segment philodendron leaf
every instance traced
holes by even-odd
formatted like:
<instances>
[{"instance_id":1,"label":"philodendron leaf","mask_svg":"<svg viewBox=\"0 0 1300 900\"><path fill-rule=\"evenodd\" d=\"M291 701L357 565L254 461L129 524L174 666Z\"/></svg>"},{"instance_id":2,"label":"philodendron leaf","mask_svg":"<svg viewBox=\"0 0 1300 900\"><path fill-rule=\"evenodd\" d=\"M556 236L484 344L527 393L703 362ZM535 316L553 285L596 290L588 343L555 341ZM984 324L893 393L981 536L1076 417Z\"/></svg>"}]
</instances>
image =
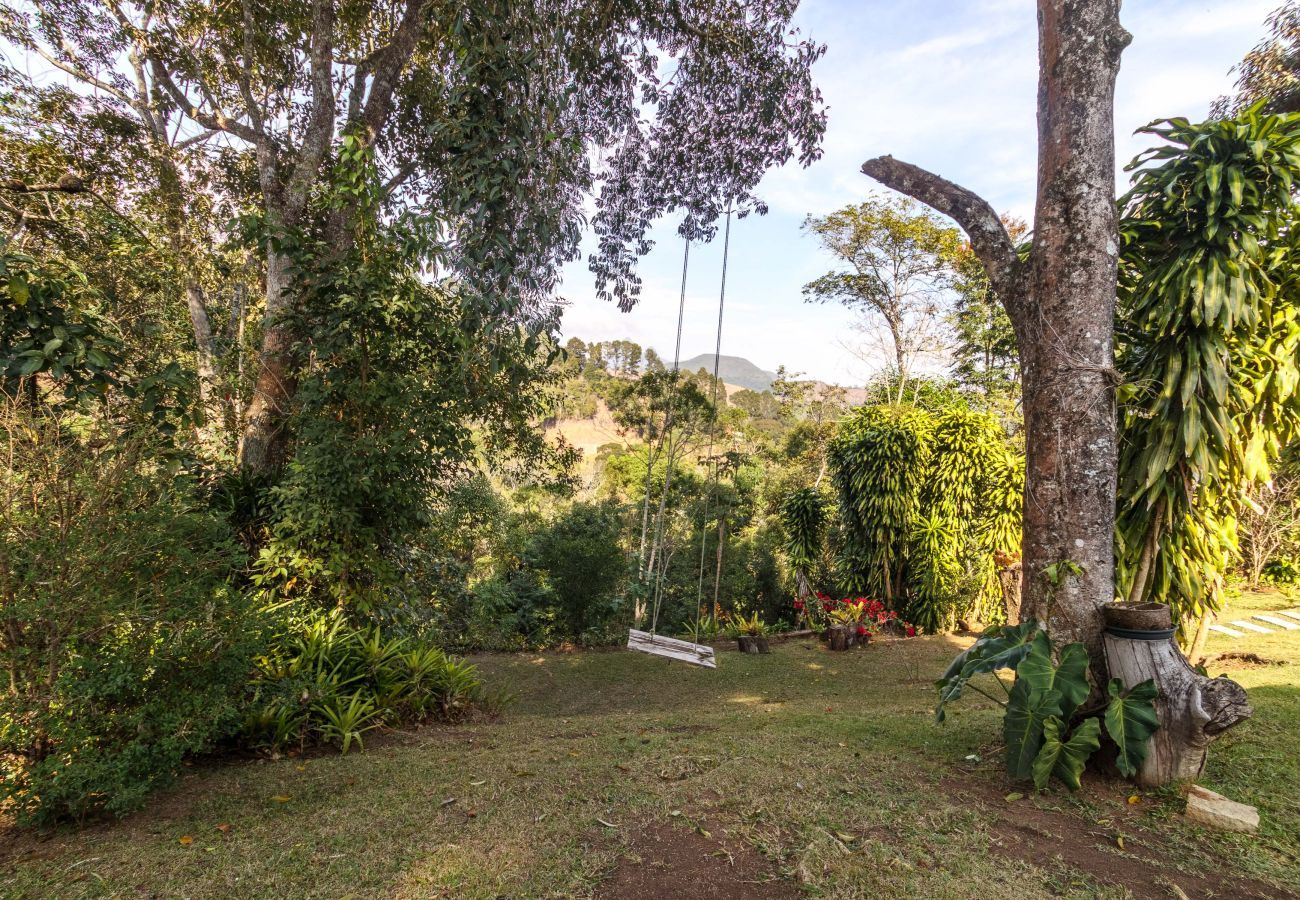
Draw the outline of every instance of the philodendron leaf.
<instances>
[{"instance_id":1,"label":"philodendron leaf","mask_svg":"<svg viewBox=\"0 0 1300 900\"><path fill-rule=\"evenodd\" d=\"M956 657L936 684L940 693L939 703L936 709L936 719L942 723L945 716L944 705L960 697L967 681L976 674L987 673L1006 668L1015 669L1030 650L1030 643L1040 630L1037 622L1030 620L1018 625L995 626L987 629L975 643Z\"/></svg>"},{"instance_id":2,"label":"philodendron leaf","mask_svg":"<svg viewBox=\"0 0 1300 900\"><path fill-rule=\"evenodd\" d=\"M1086 700L1090 691L1087 677L1089 662L1089 656L1085 645L1081 643L1073 643L1065 646L1060 650L1056 676L1053 687L1062 695L1062 719L1068 722L1076 708Z\"/></svg>"},{"instance_id":3,"label":"philodendron leaf","mask_svg":"<svg viewBox=\"0 0 1300 900\"><path fill-rule=\"evenodd\" d=\"M1095 718L1088 718L1079 723L1067 739L1062 740L1065 726L1060 718L1050 717L1043 724L1041 749L1032 764L1032 774L1036 789L1044 790L1053 774L1059 778L1073 791L1080 789L1080 778L1088 760L1100 745L1100 721Z\"/></svg>"},{"instance_id":4,"label":"philodendron leaf","mask_svg":"<svg viewBox=\"0 0 1300 900\"><path fill-rule=\"evenodd\" d=\"M1089 658L1085 646L1080 643L1069 644L1061 649L1059 664L1053 662L1051 642L1046 633L1041 631L1034 636L1027 654L1016 668L1017 678L1028 681L1032 689L1043 691L1054 690L1062 697L1061 719L1068 721L1073 712L1087 697L1089 690L1087 675Z\"/></svg>"},{"instance_id":5,"label":"philodendron leaf","mask_svg":"<svg viewBox=\"0 0 1300 900\"><path fill-rule=\"evenodd\" d=\"M1032 777L1034 762L1042 745L1044 723L1050 718L1060 716L1061 696L1056 690L1043 691L1033 688L1027 680L1018 678L1011 690L1004 719L1007 770L1012 778L1023 779Z\"/></svg>"},{"instance_id":6,"label":"philodendron leaf","mask_svg":"<svg viewBox=\"0 0 1300 900\"><path fill-rule=\"evenodd\" d=\"M1122 680L1113 677L1107 687L1110 698L1105 714L1105 725L1107 733L1118 747L1117 767L1124 776L1131 777L1136 775L1145 759L1150 738L1159 727L1159 721L1155 707L1158 691L1153 680L1144 681L1126 692Z\"/></svg>"}]
</instances>

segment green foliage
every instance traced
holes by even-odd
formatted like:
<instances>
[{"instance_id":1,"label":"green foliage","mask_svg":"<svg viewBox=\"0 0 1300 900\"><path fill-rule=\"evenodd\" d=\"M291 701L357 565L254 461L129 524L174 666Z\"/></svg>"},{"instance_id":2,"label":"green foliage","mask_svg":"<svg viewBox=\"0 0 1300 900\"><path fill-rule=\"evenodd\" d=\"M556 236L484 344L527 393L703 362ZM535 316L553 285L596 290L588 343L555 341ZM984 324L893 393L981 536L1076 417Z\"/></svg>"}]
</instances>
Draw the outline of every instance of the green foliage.
<instances>
[{"instance_id":1,"label":"green foliage","mask_svg":"<svg viewBox=\"0 0 1300 900\"><path fill-rule=\"evenodd\" d=\"M960 697L965 686L974 675L994 672L1003 669L1015 669L1030 651L1040 627L1036 621L1030 620L1016 625L990 626L969 648L957 655L935 685L939 690L939 702L936 708L936 720L942 722L945 717L945 704Z\"/></svg>"},{"instance_id":2,"label":"green foliage","mask_svg":"<svg viewBox=\"0 0 1300 900\"><path fill-rule=\"evenodd\" d=\"M1028 681L1017 678L1008 697L1003 725L1003 737L1006 748L1006 763L1008 774L1015 779L1029 779L1033 774L1035 761L1043 744L1043 730L1049 719L1060 721L1061 696L1057 691L1034 688Z\"/></svg>"},{"instance_id":3,"label":"green foliage","mask_svg":"<svg viewBox=\"0 0 1300 900\"><path fill-rule=\"evenodd\" d=\"M1042 732L1042 746L1032 764L1032 778L1038 790L1044 790L1053 776L1059 778L1072 792L1081 788L1080 780L1088 759L1100 748L1100 721L1094 718L1085 719L1065 737L1065 726L1061 718L1051 717L1044 722Z\"/></svg>"},{"instance_id":4,"label":"green foliage","mask_svg":"<svg viewBox=\"0 0 1300 900\"><path fill-rule=\"evenodd\" d=\"M1268 481L1271 460L1300 423L1300 324L1293 299L1300 275L1297 265L1294 190L1300 171L1300 117L1264 115L1256 105L1234 119L1196 124L1177 118L1144 129L1169 143L1139 156L1128 168L1138 170L1124 203L1118 334L1118 366L1123 375L1117 535L1120 594L1130 600L1154 599L1171 604L1179 621L1215 607L1225 565L1235 555L1242 498L1251 485Z\"/></svg>"},{"instance_id":5,"label":"green foliage","mask_svg":"<svg viewBox=\"0 0 1300 900\"><path fill-rule=\"evenodd\" d=\"M548 603L557 610L559 635L580 640L604 629L621 610L619 593L629 572L624 546L624 514L619 505L609 502L580 502L572 505L551 522L543 525L530 535L523 554L523 564L537 573L545 588Z\"/></svg>"},{"instance_id":6,"label":"green foliage","mask_svg":"<svg viewBox=\"0 0 1300 900\"><path fill-rule=\"evenodd\" d=\"M158 469L159 450L144 435L127 436L77 418L56 418L9 408L3 418L5 468L0 473L0 662L6 675L0 698L0 797L23 824L123 814L139 807L150 792L173 781L186 756L208 750L237 729L250 662L262 629L246 597L230 585L244 558L229 526L205 509L190 479L178 471Z\"/></svg>"},{"instance_id":7,"label":"green foliage","mask_svg":"<svg viewBox=\"0 0 1300 900\"><path fill-rule=\"evenodd\" d=\"M358 628L349 624L340 612L314 613L288 624L257 663L252 699L243 724L244 738L273 752L322 741L336 745L345 754L353 743L362 746L364 733L381 726L425 721L431 718L454 720L463 716L482 695L482 684L475 667L449 656L424 638L385 635L378 627Z\"/></svg>"},{"instance_id":8,"label":"green foliage","mask_svg":"<svg viewBox=\"0 0 1300 900\"><path fill-rule=\"evenodd\" d=\"M1095 711L1079 713L1090 692L1088 677L1089 656L1083 643L1064 645L1054 659L1051 640L1035 621L1015 625L991 627L969 648L955 658L936 684L940 694L935 718L944 721L946 704L960 697L973 675L1013 668L1017 677L1004 702L985 694L1005 707L1003 726L1007 769L1012 778L1032 779L1039 790L1044 790L1054 775L1075 791L1088 758L1099 748L1102 724L1119 749L1118 765L1123 775L1134 777L1146 756L1149 739L1159 725L1155 709L1157 690L1150 679L1126 691L1118 678L1108 684L1109 700L1099 720Z\"/></svg>"},{"instance_id":9,"label":"green foliage","mask_svg":"<svg viewBox=\"0 0 1300 900\"><path fill-rule=\"evenodd\" d=\"M934 411L912 406L867 406L843 421L829 453L844 528L841 554L852 591L881 595L920 628L932 632L950 628L959 614L992 621L1001 616L1001 590L997 581L995 556L1013 554L1019 542L1019 464L995 418L956 403Z\"/></svg>"},{"instance_id":10,"label":"green foliage","mask_svg":"<svg viewBox=\"0 0 1300 900\"><path fill-rule=\"evenodd\" d=\"M893 603L904 596L907 541L920 508L920 490L929 459L931 418L913 407L864 407L843 421L828 454L845 530L843 555L846 569L845 580L852 592L877 594Z\"/></svg>"},{"instance_id":11,"label":"green foliage","mask_svg":"<svg viewBox=\"0 0 1300 900\"><path fill-rule=\"evenodd\" d=\"M764 636L772 632L769 625L765 623L758 612L753 612L747 616L743 614L738 613L728 618L725 632L728 637L735 638L742 636Z\"/></svg>"},{"instance_id":12,"label":"green foliage","mask_svg":"<svg viewBox=\"0 0 1300 900\"><path fill-rule=\"evenodd\" d=\"M816 488L801 488L788 495L781 503L780 518L786 537L785 550L793 567L806 571L813 566L821 554L827 519L826 500Z\"/></svg>"},{"instance_id":13,"label":"green foliage","mask_svg":"<svg viewBox=\"0 0 1300 900\"><path fill-rule=\"evenodd\" d=\"M330 258L326 244L305 235L295 250L307 286L293 311L296 332L305 337L295 351L298 362L293 454L270 494L270 537L257 559L257 582L280 597L348 607L357 614L393 618L412 614L411 602L400 594L407 543L429 522L429 507L441 490L469 472L483 450L494 460L509 451L542 467L569 461L544 443L532 420L544 405L546 355L536 336L512 325L485 321L464 289L452 282L429 283L418 269L423 247L431 238L420 220L402 219L388 225L362 218L354 252L344 259ZM375 204L376 175L367 153L358 148L343 156L335 176L331 205Z\"/></svg>"},{"instance_id":14,"label":"green foliage","mask_svg":"<svg viewBox=\"0 0 1300 900\"><path fill-rule=\"evenodd\" d=\"M1160 727L1154 704L1159 692L1151 679L1125 691L1121 679L1112 678L1107 687L1109 700L1105 714L1106 730L1119 749L1116 765L1125 777L1132 777L1136 775L1145 756L1148 739Z\"/></svg>"}]
</instances>

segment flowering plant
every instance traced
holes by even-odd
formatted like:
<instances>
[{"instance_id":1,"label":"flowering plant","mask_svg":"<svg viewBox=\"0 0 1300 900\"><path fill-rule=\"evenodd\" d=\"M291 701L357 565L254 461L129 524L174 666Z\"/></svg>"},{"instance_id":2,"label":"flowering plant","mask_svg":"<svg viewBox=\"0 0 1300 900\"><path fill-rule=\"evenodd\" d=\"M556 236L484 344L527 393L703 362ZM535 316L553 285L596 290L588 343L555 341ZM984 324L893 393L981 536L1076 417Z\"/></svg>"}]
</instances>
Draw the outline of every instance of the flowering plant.
<instances>
[{"instance_id":1,"label":"flowering plant","mask_svg":"<svg viewBox=\"0 0 1300 900\"><path fill-rule=\"evenodd\" d=\"M881 600L863 597L835 599L822 592L816 592L814 605L797 599L794 604L796 612L805 617L811 627L823 627L827 624L853 626L859 638L876 634L887 626L894 626L908 637L916 635L916 627L900 619L896 611L887 609Z\"/></svg>"}]
</instances>

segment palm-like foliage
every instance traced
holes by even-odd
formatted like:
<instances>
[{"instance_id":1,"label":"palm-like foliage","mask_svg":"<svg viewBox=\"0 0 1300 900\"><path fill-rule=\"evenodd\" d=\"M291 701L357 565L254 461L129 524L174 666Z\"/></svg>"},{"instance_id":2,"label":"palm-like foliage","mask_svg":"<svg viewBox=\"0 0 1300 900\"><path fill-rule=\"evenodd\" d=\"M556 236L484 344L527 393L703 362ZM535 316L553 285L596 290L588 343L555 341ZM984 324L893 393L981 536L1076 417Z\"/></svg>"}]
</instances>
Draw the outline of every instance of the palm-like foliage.
<instances>
[{"instance_id":1,"label":"palm-like foliage","mask_svg":"<svg viewBox=\"0 0 1300 900\"><path fill-rule=\"evenodd\" d=\"M1215 593L1236 547L1237 516L1245 489L1269 478L1270 462L1300 421L1298 399L1300 330L1294 298L1297 285L1294 191L1300 171L1300 115L1264 115L1257 104L1234 119L1193 125L1182 118L1156 123L1144 130L1170 142L1137 158L1128 168L1139 170L1124 204L1117 361L1125 383L1121 391L1118 545L1120 591L1129 598L1168 601L1183 620L1215 606Z\"/></svg>"}]
</instances>

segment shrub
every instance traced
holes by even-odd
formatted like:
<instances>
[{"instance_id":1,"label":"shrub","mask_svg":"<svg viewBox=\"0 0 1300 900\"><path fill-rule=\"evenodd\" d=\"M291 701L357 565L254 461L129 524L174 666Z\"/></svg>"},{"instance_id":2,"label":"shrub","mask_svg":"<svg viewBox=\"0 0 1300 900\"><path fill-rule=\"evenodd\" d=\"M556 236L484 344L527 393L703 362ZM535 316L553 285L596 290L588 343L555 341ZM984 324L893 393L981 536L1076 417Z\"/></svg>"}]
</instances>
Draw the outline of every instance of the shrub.
<instances>
[{"instance_id":1,"label":"shrub","mask_svg":"<svg viewBox=\"0 0 1300 900\"><path fill-rule=\"evenodd\" d=\"M0 800L10 801L20 823L42 824L104 813L119 815L138 807L149 792L173 779L186 755L204 751L234 731L259 629L247 599L230 585L232 573L242 566L243 555L228 526L197 503L189 478L151 463L159 454L146 440L9 408L1 424L6 446L0 513L0 657L7 677L0 714Z\"/></svg>"},{"instance_id":2,"label":"shrub","mask_svg":"<svg viewBox=\"0 0 1300 900\"><path fill-rule=\"evenodd\" d=\"M339 610L328 613L313 613L288 625L275 639L269 652L258 659L253 698L244 722L244 735L253 745L275 752L319 742L334 744L345 754L354 743L362 748L364 734L379 726L439 719L454 720L465 714L480 695L481 683L476 667L455 659L420 637L386 636L378 627L360 628L350 625Z\"/></svg>"}]
</instances>

